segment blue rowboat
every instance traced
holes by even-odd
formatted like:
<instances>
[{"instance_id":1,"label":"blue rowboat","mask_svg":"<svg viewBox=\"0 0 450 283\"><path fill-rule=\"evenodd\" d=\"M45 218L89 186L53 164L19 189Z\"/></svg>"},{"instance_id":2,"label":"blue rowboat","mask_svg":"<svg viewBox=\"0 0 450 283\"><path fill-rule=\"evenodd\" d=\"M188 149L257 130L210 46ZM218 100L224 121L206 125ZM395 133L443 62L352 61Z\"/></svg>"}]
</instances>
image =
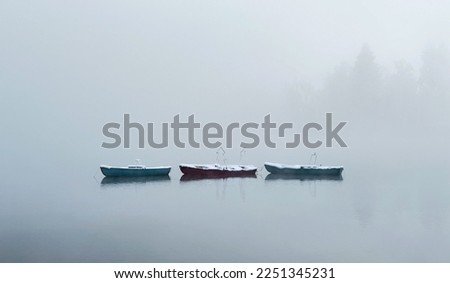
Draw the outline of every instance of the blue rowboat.
<instances>
[{"instance_id":1,"label":"blue rowboat","mask_svg":"<svg viewBox=\"0 0 450 283\"><path fill-rule=\"evenodd\" d=\"M168 175L172 167L168 166L152 167L148 167L141 165L131 165L127 167L117 167L102 165L100 168L103 174L107 177L142 177L155 176Z\"/></svg>"},{"instance_id":2,"label":"blue rowboat","mask_svg":"<svg viewBox=\"0 0 450 283\"><path fill-rule=\"evenodd\" d=\"M307 165L286 165L266 162L265 165L266 170L272 174L296 175L309 176L341 176L343 170L343 166L329 166Z\"/></svg>"}]
</instances>

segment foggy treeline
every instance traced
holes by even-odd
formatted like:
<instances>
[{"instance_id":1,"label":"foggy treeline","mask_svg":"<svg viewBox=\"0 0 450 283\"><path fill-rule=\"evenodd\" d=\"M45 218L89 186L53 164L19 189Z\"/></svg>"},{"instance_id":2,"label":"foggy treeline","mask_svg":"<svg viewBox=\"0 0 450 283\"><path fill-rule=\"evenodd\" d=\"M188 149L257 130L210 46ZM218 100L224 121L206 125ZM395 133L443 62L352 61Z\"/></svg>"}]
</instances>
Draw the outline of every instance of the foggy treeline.
<instances>
[{"instance_id":1,"label":"foggy treeline","mask_svg":"<svg viewBox=\"0 0 450 283\"><path fill-rule=\"evenodd\" d=\"M306 83L301 84L288 96L295 99L295 104L305 106L311 111L318 114L326 111L338 113L362 130L371 128L388 129L399 131L410 131L418 128L423 129L449 126L450 94L450 61L448 49L444 46L433 46L425 48L421 55L421 63L420 68L416 69L411 64L404 60L395 61L392 68L378 64L376 55L366 43L360 50L353 62L349 63L343 63L330 72L323 85L316 89Z\"/></svg>"}]
</instances>

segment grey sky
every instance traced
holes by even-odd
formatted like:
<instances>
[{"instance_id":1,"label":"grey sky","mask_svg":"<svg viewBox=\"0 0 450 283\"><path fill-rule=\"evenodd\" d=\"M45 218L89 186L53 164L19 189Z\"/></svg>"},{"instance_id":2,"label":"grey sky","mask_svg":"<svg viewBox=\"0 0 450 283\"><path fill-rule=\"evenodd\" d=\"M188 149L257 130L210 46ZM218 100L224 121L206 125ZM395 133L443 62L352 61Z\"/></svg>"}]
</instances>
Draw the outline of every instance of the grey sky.
<instances>
[{"instance_id":1,"label":"grey sky","mask_svg":"<svg viewBox=\"0 0 450 283\"><path fill-rule=\"evenodd\" d=\"M102 141L101 129L104 123L121 120L123 113L130 113L136 121L157 123L169 119L178 113L186 117L195 112L199 119L231 122L236 119L243 122L258 119L271 112L273 116L290 121L297 116L303 104L297 100L299 91L291 89L304 82L319 90L335 67L344 62L351 66L365 43L369 45L382 71L390 72L398 60L404 60L413 66L415 75L420 71L422 51L429 46L449 45L450 24L448 14L450 3L445 1L90 1L1 1L0 9L0 93L2 97L1 112L6 118L0 122L6 136L2 142L26 145L30 142L26 137L32 136L35 144L51 146L78 141L77 147L99 148ZM347 119L344 111L337 113L337 119ZM310 122L310 118L303 116L301 122ZM37 126L24 130L30 122Z\"/></svg>"}]
</instances>

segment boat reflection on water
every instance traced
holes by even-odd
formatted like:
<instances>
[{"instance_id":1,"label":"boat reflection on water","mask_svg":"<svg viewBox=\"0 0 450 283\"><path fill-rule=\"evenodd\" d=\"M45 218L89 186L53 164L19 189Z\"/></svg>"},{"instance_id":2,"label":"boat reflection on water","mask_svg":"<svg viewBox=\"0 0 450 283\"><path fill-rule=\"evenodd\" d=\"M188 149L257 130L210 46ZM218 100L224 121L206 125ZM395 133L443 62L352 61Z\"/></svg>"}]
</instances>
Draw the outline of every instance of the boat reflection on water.
<instances>
[{"instance_id":1,"label":"boat reflection on water","mask_svg":"<svg viewBox=\"0 0 450 283\"><path fill-rule=\"evenodd\" d=\"M343 179L342 175L310 175L290 174L276 174L270 173L272 174L268 174L265 178L266 181L279 180L290 180L311 181L322 180L333 181L342 181Z\"/></svg>"},{"instance_id":2,"label":"boat reflection on water","mask_svg":"<svg viewBox=\"0 0 450 283\"><path fill-rule=\"evenodd\" d=\"M181 176L180 181L183 182L190 181L209 180L218 180L237 179L256 179L257 177L256 175L240 176L230 176L226 177L222 176L215 176L197 175L193 175L185 174Z\"/></svg>"},{"instance_id":3,"label":"boat reflection on water","mask_svg":"<svg viewBox=\"0 0 450 283\"><path fill-rule=\"evenodd\" d=\"M150 176L132 177L104 177L101 182L101 186L111 186L118 185L137 184L144 184L152 182L162 182L169 181L171 180L169 176L170 175L158 175L154 176Z\"/></svg>"},{"instance_id":4,"label":"boat reflection on water","mask_svg":"<svg viewBox=\"0 0 450 283\"><path fill-rule=\"evenodd\" d=\"M257 182L257 178L256 174L244 176L216 176L183 174L180 179L180 186L193 189L200 189L205 188L209 191L210 190L215 191L216 199L220 201L224 201L227 197L232 197L237 193L239 194L241 201L245 202L246 197L245 188L247 187L251 188L255 186L255 182Z\"/></svg>"}]
</instances>

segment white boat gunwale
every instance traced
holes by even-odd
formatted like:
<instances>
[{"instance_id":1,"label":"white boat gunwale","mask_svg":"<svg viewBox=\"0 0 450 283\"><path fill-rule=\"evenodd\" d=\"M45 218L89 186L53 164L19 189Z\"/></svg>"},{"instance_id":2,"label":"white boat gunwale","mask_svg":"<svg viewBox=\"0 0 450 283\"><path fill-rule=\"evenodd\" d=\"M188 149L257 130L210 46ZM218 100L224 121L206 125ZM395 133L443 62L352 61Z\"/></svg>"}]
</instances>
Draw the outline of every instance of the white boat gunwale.
<instances>
[{"instance_id":1,"label":"white boat gunwale","mask_svg":"<svg viewBox=\"0 0 450 283\"><path fill-rule=\"evenodd\" d=\"M137 165L121 166L123 167L118 166L100 165L100 168L111 169L126 169L135 170L139 170L146 169L144 170L153 169L171 169L171 166L157 166L149 167L142 165Z\"/></svg>"},{"instance_id":2,"label":"white boat gunwale","mask_svg":"<svg viewBox=\"0 0 450 283\"><path fill-rule=\"evenodd\" d=\"M316 169L320 170L333 169L342 169L345 167L341 166L330 166L310 165L290 165L275 163L269 162L265 162L264 165L266 165L278 168L279 169L292 169L296 170L301 169Z\"/></svg>"},{"instance_id":3,"label":"white boat gunwale","mask_svg":"<svg viewBox=\"0 0 450 283\"><path fill-rule=\"evenodd\" d=\"M209 164L180 164L179 166L193 169L208 170L212 170L233 171L248 171L257 170L257 167L253 165L229 165Z\"/></svg>"}]
</instances>

